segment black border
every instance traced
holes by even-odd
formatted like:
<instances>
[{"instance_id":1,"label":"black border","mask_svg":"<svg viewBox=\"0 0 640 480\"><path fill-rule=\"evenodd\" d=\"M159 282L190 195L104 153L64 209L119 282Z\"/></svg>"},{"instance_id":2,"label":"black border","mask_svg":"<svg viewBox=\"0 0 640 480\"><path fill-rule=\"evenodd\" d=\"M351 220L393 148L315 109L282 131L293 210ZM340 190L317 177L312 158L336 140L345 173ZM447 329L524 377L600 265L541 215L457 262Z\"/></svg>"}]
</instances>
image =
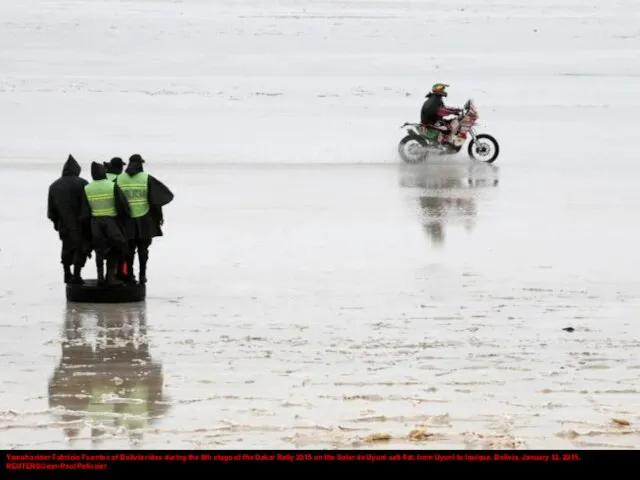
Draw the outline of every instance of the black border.
<instances>
[{"instance_id":1,"label":"black border","mask_svg":"<svg viewBox=\"0 0 640 480\"><path fill-rule=\"evenodd\" d=\"M262 468L267 467L316 466L344 468L350 466L364 466L393 468L419 465L430 469L436 466L462 466L466 468L482 465L521 467L544 466L548 467L590 465L606 462L631 462L639 458L636 450L191 450L23 450L3 450L2 455L2 473L9 475L22 472L61 473L77 472L88 473L122 473L133 470L137 471L166 473L170 471L216 471L220 468L255 467Z\"/></svg>"}]
</instances>

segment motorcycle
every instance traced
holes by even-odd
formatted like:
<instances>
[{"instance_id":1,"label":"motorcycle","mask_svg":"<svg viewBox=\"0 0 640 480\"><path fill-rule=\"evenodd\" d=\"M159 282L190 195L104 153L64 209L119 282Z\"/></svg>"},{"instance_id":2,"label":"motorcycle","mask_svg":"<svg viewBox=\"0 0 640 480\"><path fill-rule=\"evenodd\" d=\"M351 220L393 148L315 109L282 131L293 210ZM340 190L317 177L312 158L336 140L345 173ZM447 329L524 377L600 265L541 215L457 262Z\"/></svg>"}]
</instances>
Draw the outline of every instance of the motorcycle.
<instances>
[{"instance_id":1,"label":"motorcycle","mask_svg":"<svg viewBox=\"0 0 640 480\"><path fill-rule=\"evenodd\" d=\"M446 133L436 127L427 127L419 123L406 123L399 128L407 128L407 135L399 142L398 149L400 156L405 163L412 164L422 163L431 155L449 155L458 154L470 135L471 139L468 146L468 153L471 158L491 165L498 157L500 150L497 140L491 135L485 133L477 134L475 128L479 115L473 100L469 99L465 103L461 112L449 121L448 132Z\"/></svg>"}]
</instances>

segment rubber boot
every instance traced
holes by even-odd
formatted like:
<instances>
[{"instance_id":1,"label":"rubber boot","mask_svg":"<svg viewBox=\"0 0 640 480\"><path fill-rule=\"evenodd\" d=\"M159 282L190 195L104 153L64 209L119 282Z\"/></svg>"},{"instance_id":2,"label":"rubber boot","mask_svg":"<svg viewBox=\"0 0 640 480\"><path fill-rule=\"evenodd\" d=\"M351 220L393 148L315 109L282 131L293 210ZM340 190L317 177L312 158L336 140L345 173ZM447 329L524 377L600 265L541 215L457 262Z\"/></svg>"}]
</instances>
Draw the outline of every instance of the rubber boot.
<instances>
[{"instance_id":1,"label":"rubber boot","mask_svg":"<svg viewBox=\"0 0 640 480\"><path fill-rule=\"evenodd\" d=\"M82 265L80 264L75 264L74 267L73 273L73 277L71 283L78 285L81 285L85 283L81 276Z\"/></svg>"},{"instance_id":2,"label":"rubber boot","mask_svg":"<svg viewBox=\"0 0 640 480\"><path fill-rule=\"evenodd\" d=\"M116 278L117 268L117 259L112 257L113 256L108 256L106 261L107 265L107 274L106 281L107 279L107 284L111 286L122 285L124 282Z\"/></svg>"},{"instance_id":3,"label":"rubber boot","mask_svg":"<svg viewBox=\"0 0 640 480\"><path fill-rule=\"evenodd\" d=\"M147 284L146 272L148 259L148 249L139 249L138 253L139 263L140 274L139 279L139 284Z\"/></svg>"},{"instance_id":4,"label":"rubber boot","mask_svg":"<svg viewBox=\"0 0 640 480\"><path fill-rule=\"evenodd\" d=\"M134 283L136 282L136 278L134 274L134 254L128 254L126 257L126 261L127 275L126 282L129 283Z\"/></svg>"},{"instance_id":5,"label":"rubber boot","mask_svg":"<svg viewBox=\"0 0 640 480\"><path fill-rule=\"evenodd\" d=\"M71 283L73 276L71 272L71 268L70 265L63 265L64 275L64 283L67 284Z\"/></svg>"},{"instance_id":6,"label":"rubber boot","mask_svg":"<svg viewBox=\"0 0 640 480\"><path fill-rule=\"evenodd\" d=\"M121 279L119 280L124 280L124 275L122 267L122 261L117 261L116 264L116 278Z\"/></svg>"},{"instance_id":7,"label":"rubber boot","mask_svg":"<svg viewBox=\"0 0 640 480\"><path fill-rule=\"evenodd\" d=\"M128 271L126 257L124 256L118 256L117 261L117 270L116 277L121 280L125 282L127 281L128 277Z\"/></svg>"},{"instance_id":8,"label":"rubber boot","mask_svg":"<svg viewBox=\"0 0 640 480\"><path fill-rule=\"evenodd\" d=\"M98 285L104 285L105 283L104 270L104 260L102 256L96 253L96 257L97 277L97 281Z\"/></svg>"}]
</instances>

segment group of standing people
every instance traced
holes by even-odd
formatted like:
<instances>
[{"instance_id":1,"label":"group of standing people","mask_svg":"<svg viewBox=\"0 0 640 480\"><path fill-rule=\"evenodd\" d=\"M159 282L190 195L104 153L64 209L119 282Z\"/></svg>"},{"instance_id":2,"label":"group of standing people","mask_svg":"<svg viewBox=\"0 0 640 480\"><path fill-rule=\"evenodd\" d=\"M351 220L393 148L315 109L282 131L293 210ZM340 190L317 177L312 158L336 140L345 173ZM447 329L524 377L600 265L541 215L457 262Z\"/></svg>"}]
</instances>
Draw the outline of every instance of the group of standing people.
<instances>
[{"instance_id":1,"label":"group of standing people","mask_svg":"<svg viewBox=\"0 0 640 480\"><path fill-rule=\"evenodd\" d=\"M154 237L162 236L163 214L162 208L173 200L173 193L161 182L144 170L145 160L137 153L129 158L128 166L120 157L115 157L109 162L91 164L91 183L80 177L81 167L73 156L69 156L63 168L61 177L50 185L48 199L48 217L52 222L62 242L61 262L64 270L64 282L68 284L84 284L81 273L91 252L95 252L98 285L111 285L136 282L134 271L134 259L137 251L140 284L145 284L150 245Z\"/></svg>"}]
</instances>

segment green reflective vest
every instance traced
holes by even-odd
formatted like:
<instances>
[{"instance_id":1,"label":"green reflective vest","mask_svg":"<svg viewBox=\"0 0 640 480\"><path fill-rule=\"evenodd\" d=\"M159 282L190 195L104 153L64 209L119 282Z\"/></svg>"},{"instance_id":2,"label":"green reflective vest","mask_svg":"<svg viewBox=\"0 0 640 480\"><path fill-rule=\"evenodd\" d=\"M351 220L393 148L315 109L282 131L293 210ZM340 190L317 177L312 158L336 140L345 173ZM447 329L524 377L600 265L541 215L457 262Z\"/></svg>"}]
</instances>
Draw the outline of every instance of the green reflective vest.
<instances>
[{"instance_id":1,"label":"green reflective vest","mask_svg":"<svg viewBox=\"0 0 640 480\"><path fill-rule=\"evenodd\" d=\"M106 179L93 181L84 187L85 192L91 211L92 217L115 217L117 214L115 199L115 183Z\"/></svg>"},{"instance_id":2,"label":"green reflective vest","mask_svg":"<svg viewBox=\"0 0 640 480\"><path fill-rule=\"evenodd\" d=\"M115 181L118 175L114 173L106 173L106 175L107 179L111 181Z\"/></svg>"},{"instance_id":3,"label":"green reflective vest","mask_svg":"<svg viewBox=\"0 0 640 480\"><path fill-rule=\"evenodd\" d=\"M116 180L117 185L119 186L128 200L132 218L142 217L149 212L148 191L148 173L142 172L132 175L125 173L119 174Z\"/></svg>"},{"instance_id":4,"label":"green reflective vest","mask_svg":"<svg viewBox=\"0 0 640 480\"><path fill-rule=\"evenodd\" d=\"M92 424L94 427L112 426L117 420L115 409L115 404L111 398L116 396L115 388L111 385L107 384L92 385L91 399L87 409Z\"/></svg>"},{"instance_id":5,"label":"green reflective vest","mask_svg":"<svg viewBox=\"0 0 640 480\"><path fill-rule=\"evenodd\" d=\"M129 429L137 429L144 428L148 420L149 400L148 388L145 384L141 383L135 385L127 396L129 401L123 406L123 417L119 423Z\"/></svg>"}]
</instances>

